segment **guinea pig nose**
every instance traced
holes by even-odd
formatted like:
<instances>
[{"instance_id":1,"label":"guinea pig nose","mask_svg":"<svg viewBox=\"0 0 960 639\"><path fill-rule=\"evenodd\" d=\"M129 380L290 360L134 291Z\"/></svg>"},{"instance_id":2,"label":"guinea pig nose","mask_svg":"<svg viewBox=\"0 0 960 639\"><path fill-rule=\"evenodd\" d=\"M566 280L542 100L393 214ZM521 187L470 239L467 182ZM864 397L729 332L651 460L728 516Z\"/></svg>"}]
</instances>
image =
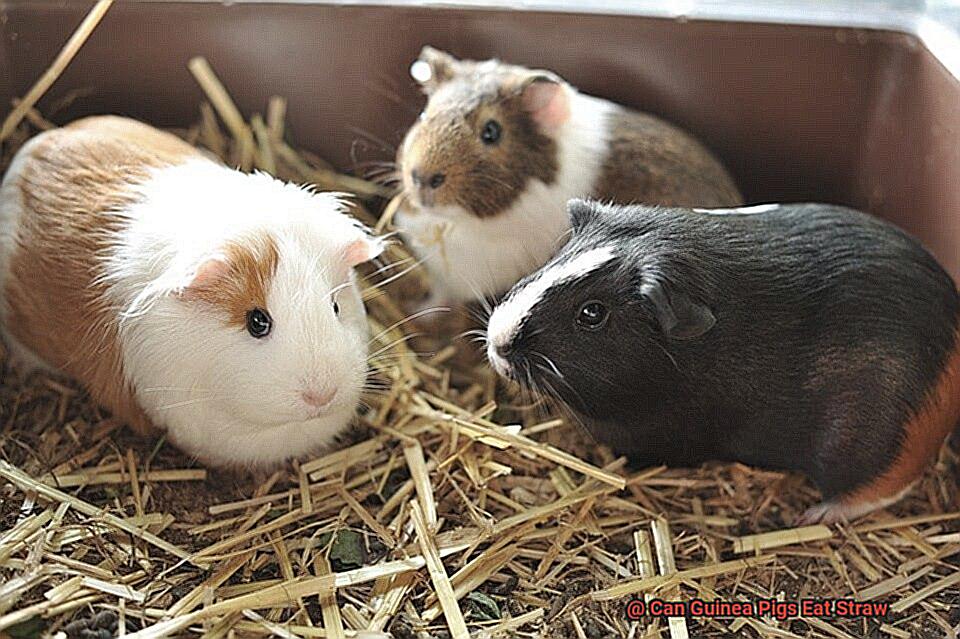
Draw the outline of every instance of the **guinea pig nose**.
<instances>
[{"instance_id":1,"label":"guinea pig nose","mask_svg":"<svg viewBox=\"0 0 960 639\"><path fill-rule=\"evenodd\" d=\"M301 399L309 406L316 408L322 408L331 402L337 394L337 389L319 391L313 390L306 390L301 392Z\"/></svg>"},{"instance_id":2,"label":"guinea pig nose","mask_svg":"<svg viewBox=\"0 0 960 639\"><path fill-rule=\"evenodd\" d=\"M445 179L445 175L442 173L434 173L430 178L428 183L430 188L435 189L440 187L444 183Z\"/></svg>"}]
</instances>

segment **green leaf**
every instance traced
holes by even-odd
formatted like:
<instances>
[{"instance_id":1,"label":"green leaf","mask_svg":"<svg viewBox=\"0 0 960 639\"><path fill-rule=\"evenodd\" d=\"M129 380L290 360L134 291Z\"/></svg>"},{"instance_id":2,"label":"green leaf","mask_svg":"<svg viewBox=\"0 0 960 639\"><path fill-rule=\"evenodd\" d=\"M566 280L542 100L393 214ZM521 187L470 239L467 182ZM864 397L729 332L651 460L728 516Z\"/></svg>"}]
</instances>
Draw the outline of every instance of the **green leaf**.
<instances>
[{"instance_id":1,"label":"green leaf","mask_svg":"<svg viewBox=\"0 0 960 639\"><path fill-rule=\"evenodd\" d=\"M484 593L477 591L472 591L466 595L465 599L466 607L474 613L479 620L486 621L498 620L501 619L501 613L498 605L494 600Z\"/></svg>"},{"instance_id":2,"label":"green leaf","mask_svg":"<svg viewBox=\"0 0 960 639\"><path fill-rule=\"evenodd\" d=\"M338 531L331 547L329 557L332 568L338 572L361 567L366 559L366 551L362 534L351 530L343 529Z\"/></svg>"}]
</instances>

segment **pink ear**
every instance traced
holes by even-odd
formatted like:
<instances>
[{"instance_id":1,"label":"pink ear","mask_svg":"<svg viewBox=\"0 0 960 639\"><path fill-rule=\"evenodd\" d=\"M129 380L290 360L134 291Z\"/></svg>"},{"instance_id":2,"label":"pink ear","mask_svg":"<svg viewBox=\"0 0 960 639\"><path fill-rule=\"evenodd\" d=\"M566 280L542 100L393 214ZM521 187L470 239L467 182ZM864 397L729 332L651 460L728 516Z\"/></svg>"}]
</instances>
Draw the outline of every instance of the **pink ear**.
<instances>
[{"instance_id":1,"label":"pink ear","mask_svg":"<svg viewBox=\"0 0 960 639\"><path fill-rule=\"evenodd\" d=\"M371 260L375 258L381 254L385 248L382 240L374 237L364 237L348 244L344 251L344 258L348 267L353 267Z\"/></svg>"},{"instance_id":2,"label":"pink ear","mask_svg":"<svg viewBox=\"0 0 960 639\"><path fill-rule=\"evenodd\" d=\"M562 83L549 78L539 78L530 82L524 89L521 96L523 108L530 113L534 121L544 130L551 131L565 123L570 118L570 109L568 93Z\"/></svg>"},{"instance_id":3,"label":"pink ear","mask_svg":"<svg viewBox=\"0 0 960 639\"><path fill-rule=\"evenodd\" d=\"M214 255L204 260L196 270L191 280L179 291L179 298L186 300L196 299L203 296L204 292L210 290L229 273L230 266L223 255Z\"/></svg>"}]
</instances>

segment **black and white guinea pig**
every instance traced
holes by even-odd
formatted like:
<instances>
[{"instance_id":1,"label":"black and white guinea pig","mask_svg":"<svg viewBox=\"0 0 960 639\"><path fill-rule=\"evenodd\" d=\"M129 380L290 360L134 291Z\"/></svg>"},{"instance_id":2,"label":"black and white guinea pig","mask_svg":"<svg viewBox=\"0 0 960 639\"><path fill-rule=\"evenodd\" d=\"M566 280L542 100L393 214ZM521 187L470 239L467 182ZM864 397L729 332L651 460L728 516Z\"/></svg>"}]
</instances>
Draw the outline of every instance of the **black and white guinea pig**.
<instances>
[{"instance_id":1,"label":"black and white guinea pig","mask_svg":"<svg viewBox=\"0 0 960 639\"><path fill-rule=\"evenodd\" d=\"M699 142L684 131L656 117L581 93L552 72L525 68L494 60L480 61L462 60L427 46L410 70L428 96L427 105L401 145L397 158L407 205L396 218L397 225L419 258L424 259L433 282L435 303L454 303L503 293L523 276L538 268L552 255L569 225L563 209L568 198L588 196L625 203L639 202L683 206L736 206L743 200L725 167Z\"/></svg>"},{"instance_id":2,"label":"black and white guinea pig","mask_svg":"<svg viewBox=\"0 0 960 639\"><path fill-rule=\"evenodd\" d=\"M823 493L824 502L806 511L803 522L848 520L897 501L909 490L960 418L960 355L957 333L960 302L954 282L917 241L885 222L847 208L821 204L772 205L716 210L617 206L574 200L568 206L573 228L571 241L544 267L517 284L494 311L488 324L488 359L500 374L558 397L578 414L596 437L642 463L694 464L711 458L802 471L812 478Z\"/></svg>"}]
</instances>

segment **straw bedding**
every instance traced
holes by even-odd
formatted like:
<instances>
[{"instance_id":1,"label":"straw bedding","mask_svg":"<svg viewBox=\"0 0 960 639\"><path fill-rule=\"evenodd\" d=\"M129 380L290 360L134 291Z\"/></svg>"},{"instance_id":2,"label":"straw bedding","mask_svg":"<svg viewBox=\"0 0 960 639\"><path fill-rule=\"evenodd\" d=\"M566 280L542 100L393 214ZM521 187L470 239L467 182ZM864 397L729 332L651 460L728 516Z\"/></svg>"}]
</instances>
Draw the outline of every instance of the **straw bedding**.
<instances>
[{"instance_id":1,"label":"straw bedding","mask_svg":"<svg viewBox=\"0 0 960 639\"><path fill-rule=\"evenodd\" d=\"M410 256L397 244L383 265L363 278L373 334L371 391L343 448L261 475L210 470L195 464L162 440L138 440L90 402L70 381L38 374L23 380L0 356L0 637L186 636L375 637L609 637L942 637L960 633L960 510L956 453L947 445L934 468L903 503L850 525L793 529L790 522L818 497L802 477L715 463L696 469L634 468L581 433L573 419L496 381L468 338L451 338L473 322L465 317L406 319L402 302L424 292L424 283ZM358 216L388 232L390 210L382 186L338 173L320 159L294 148L283 128L285 103L274 97L262 116L243 119L207 62L197 58L189 66L207 94L198 126L180 133L235 165L358 194ZM625 604L632 597L742 601L840 597L892 603L888 618L626 619ZM4 134L0 171L24 139L51 124L32 108L21 108L24 117Z\"/></svg>"}]
</instances>

